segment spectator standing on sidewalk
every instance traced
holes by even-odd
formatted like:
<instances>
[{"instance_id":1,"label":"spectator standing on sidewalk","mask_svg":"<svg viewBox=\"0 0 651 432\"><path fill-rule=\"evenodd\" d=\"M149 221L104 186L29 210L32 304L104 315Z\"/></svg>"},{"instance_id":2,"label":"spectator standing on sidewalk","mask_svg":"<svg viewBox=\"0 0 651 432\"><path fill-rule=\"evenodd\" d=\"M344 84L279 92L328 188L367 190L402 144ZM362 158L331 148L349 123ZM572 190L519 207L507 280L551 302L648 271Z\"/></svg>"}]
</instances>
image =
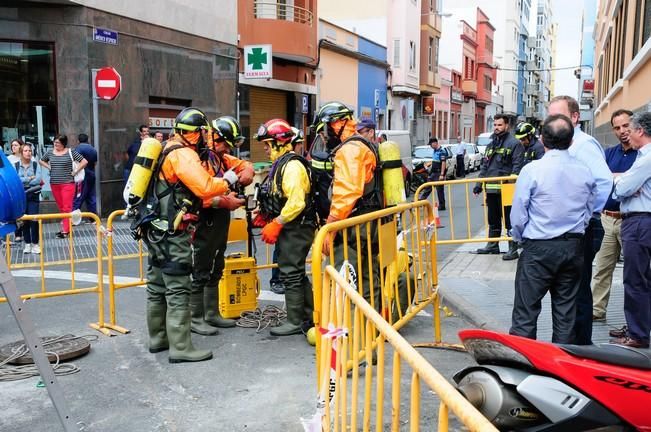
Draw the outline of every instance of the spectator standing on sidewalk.
<instances>
[{"instance_id":1,"label":"spectator standing on sidewalk","mask_svg":"<svg viewBox=\"0 0 651 432\"><path fill-rule=\"evenodd\" d=\"M562 115L551 115L544 121L542 133L546 153L542 159L530 163L522 169L518 178L511 211L512 233L514 241L522 242L523 252L518 262L515 281L515 293L510 334L536 339L538 317L541 310L541 301L548 291L551 296L553 328L552 343L574 343L574 323L576 316L576 300L583 262L583 236L592 214L596 184L588 168L570 156L568 151L574 132L570 119Z\"/></svg>"},{"instance_id":2,"label":"spectator standing on sidewalk","mask_svg":"<svg viewBox=\"0 0 651 432\"><path fill-rule=\"evenodd\" d=\"M25 190L26 198L26 215L35 215L39 214L40 197L42 177L41 168L33 158L31 145L23 143L20 146L21 159L14 164ZM39 244L39 226L38 221L31 221L27 220L23 222L22 230L24 237L24 254L31 253L40 255L41 251Z\"/></svg>"},{"instance_id":3,"label":"spectator standing on sidewalk","mask_svg":"<svg viewBox=\"0 0 651 432\"><path fill-rule=\"evenodd\" d=\"M457 178L461 178L465 177L465 163L466 147L464 142L459 141L456 148L456 174L455 172Z\"/></svg>"},{"instance_id":4,"label":"spectator standing on sidewalk","mask_svg":"<svg viewBox=\"0 0 651 432\"><path fill-rule=\"evenodd\" d=\"M8 155L7 158L10 164L14 165L21 160L21 149L23 144L25 144L21 139L17 138L11 141L11 154ZM23 240L23 227L18 225L14 233L14 241L19 242Z\"/></svg>"},{"instance_id":5,"label":"spectator standing on sidewalk","mask_svg":"<svg viewBox=\"0 0 651 432\"><path fill-rule=\"evenodd\" d=\"M621 231L624 253L624 307L627 329L622 329L622 334L610 342L636 348L648 348L651 329L651 168L651 112L635 114L631 119L629 138L632 149L638 150L637 159L626 173L616 176L615 181L614 195L621 203L622 222Z\"/></svg>"},{"instance_id":6,"label":"spectator standing on sidewalk","mask_svg":"<svg viewBox=\"0 0 651 432\"><path fill-rule=\"evenodd\" d=\"M479 178L507 176L519 171L521 160L516 157L516 149L520 144L509 132L508 116L504 114L497 114L494 118L494 132L490 143L486 148L482 162ZM500 183L485 183L487 214L489 229L489 237L500 237L502 230L502 199ZM500 254L499 242L489 242L485 247L476 250L477 254ZM506 261L518 258L517 246L512 240L509 244L509 251L503 257ZM510 206L505 206L504 209L505 227L510 236L511 225L510 218ZM478 196L484 188L483 183L478 182L473 189L473 195Z\"/></svg>"},{"instance_id":7,"label":"spectator standing on sidewalk","mask_svg":"<svg viewBox=\"0 0 651 432\"><path fill-rule=\"evenodd\" d=\"M597 188L593 211L593 216L585 233L584 245L585 249L580 289L577 297L576 338L575 344L586 345L592 344L592 291L590 285L592 278L592 265L594 258L600 247L603 236L603 229L600 217L601 213L612 190L612 175L605 160L604 149L596 139L582 131L579 124L580 115L578 102L570 96L557 96L551 100L548 109L548 115L562 114L570 118L574 127L574 136L569 151L570 155L582 162L589 168L597 184Z\"/></svg>"},{"instance_id":8,"label":"spectator standing on sidewalk","mask_svg":"<svg viewBox=\"0 0 651 432\"><path fill-rule=\"evenodd\" d=\"M592 282L593 308L593 321L605 320L612 282L613 272L622 249L620 203L611 196L607 201L601 216L604 233L602 244L596 256L596 267ZM605 150L605 158L611 172L615 175L626 172L633 164L637 156L637 151L631 147L629 140L631 111L621 109L614 112L611 117L611 127L620 143Z\"/></svg>"},{"instance_id":9,"label":"spectator standing on sidewalk","mask_svg":"<svg viewBox=\"0 0 651 432\"><path fill-rule=\"evenodd\" d=\"M125 184L128 179L136 157L139 150L142 142L145 138L149 137L149 127L143 124L138 127L138 135L132 143L128 147L125 153L125 157L124 178Z\"/></svg>"},{"instance_id":10,"label":"spectator standing on sidewalk","mask_svg":"<svg viewBox=\"0 0 651 432\"><path fill-rule=\"evenodd\" d=\"M76 187L82 189L76 193L73 205L73 210L81 209L82 205L86 202L86 210L92 213L97 213L96 202L96 191L95 187L96 183L95 168L97 160L97 152L92 145L88 143L88 135L83 133L78 135L79 144L75 150L83 156L89 162L84 169L85 173L84 180Z\"/></svg>"},{"instance_id":11,"label":"spectator standing on sidewalk","mask_svg":"<svg viewBox=\"0 0 651 432\"><path fill-rule=\"evenodd\" d=\"M447 152L440 145L436 137L430 138L428 143L433 150L432 159L428 178L428 182L445 181ZM438 202L438 210L446 210L444 187L443 185L436 186ZM422 192L420 199L427 199L432 191L432 187L428 187Z\"/></svg>"}]
</instances>

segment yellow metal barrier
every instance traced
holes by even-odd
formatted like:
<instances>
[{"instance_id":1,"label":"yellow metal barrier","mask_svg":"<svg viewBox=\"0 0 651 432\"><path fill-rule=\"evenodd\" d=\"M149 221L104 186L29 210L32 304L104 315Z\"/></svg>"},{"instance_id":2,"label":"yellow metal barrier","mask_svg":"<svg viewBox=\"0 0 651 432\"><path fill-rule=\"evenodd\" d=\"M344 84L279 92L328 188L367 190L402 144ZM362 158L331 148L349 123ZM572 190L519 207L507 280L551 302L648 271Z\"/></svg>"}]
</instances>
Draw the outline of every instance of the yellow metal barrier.
<instances>
[{"instance_id":1,"label":"yellow metal barrier","mask_svg":"<svg viewBox=\"0 0 651 432\"><path fill-rule=\"evenodd\" d=\"M82 212L80 216L94 221L95 241L94 257L77 258L78 252L75 248L75 233L78 229L71 223L68 240L61 239L50 241L50 236L44 236L44 221L57 221L63 219L72 219L73 213L65 213L29 215L24 216L19 220L37 222L39 226L39 245L41 252L38 256L38 262L31 261L27 263L13 263L12 258L10 237L7 237L6 248L6 257L9 269L13 270L37 267L40 271L41 284L40 292L34 293L21 294L21 298L25 300L91 293L96 293L98 297L98 322L89 324L90 327L110 336L110 332L104 328L104 310L103 273L102 261L103 257L102 244L101 221L94 213ZM71 284L70 289L54 290L48 290L46 286L47 277L45 267L69 265L70 280ZM75 274L76 265L82 262L96 262L96 278L95 285L78 289ZM51 255L63 255L65 259L49 259ZM55 243L62 243L67 241L67 248ZM6 302L6 297L0 297L0 303Z\"/></svg>"},{"instance_id":2,"label":"yellow metal barrier","mask_svg":"<svg viewBox=\"0 0 651 432\"><path fill-rule=\"evenodd\" d=\"M449 230L438 230L437 245L470 243L471 242L504 241L512 240L509 236L489 237L487 209L485 200L486 183L497 183L501 184L502 206L502 227L504 231L505 208L512 204L516 175L509 176L484 178L472 178L448 181L426 182L419 186L414 195L414 201L418 201L422 192L429 188L431 189L430 198L434 206L438 207L436 187L441 186L445 187L446 207L449 217ZM482 184L484 192L481 194L483 202L483 223L487 236L483 237L474 237L471 221L472 208L471 203L472 188L477 183ZM465 208L455 210L455 200L453 192L459 188L464 188ZM458 233L457 229L461 223L463 226L460 231L466 231Z\"/></svg>"},{"instance_id":3,"label":"yellow metal barrier","mask_svg":"<svg viewBox=\"0 0 651 432\"><path fill-rule=\"evenodd\" d=\"M314 295L314 321L317 328L328 328L327 315L322 309L323 297L329 295L327 288L323 286L323 265L328 264L340 267L343 261L353 263L344 270L347 276L357 279L357 289L384 317L397 331L418 313L429 305L433 305L434 346L449 346L441 341L438 287L438 279L436 271L436 231L431 207L427 201L404 204L325 225L317 234L312 250L312 268ZM353 338L348 340L348 349L357 352L370 352L366 347L375 348L376 341L368 341L363 338ZM354 321L347 324L351 332L362 332L366 324L362 315L356 315ZM332 247L328 257L322 257L324 243L335 236L337 246L337 257ZM321 344L317 338L317 358L321 359ZM326 372L317 366L317 374L320 379Z\"/></svg>"},{"instance_id":4,"label":"yellow metal barrier","mask_svg":"<svg viewBox=\"0 0 651 432\"><path fill-rule=\"evenodd\" d=\"M428 431L433 429L431 424L421 425L421 381L439 397L438 431L448 431L448 414L450 410L470 431L498 431L495 427L484 417L363 298L355 287L351 286L333 266L327 265L323 281L323 294L320 309L322 318L329 323L327 332L319 338L323 355L317 356L320 370L330 372L321 374L319 385L319 396L316 416L312 420L311 426L320 425L323 431L373 430L380 431L386 430L399 431L403 423L409 423L409 431L418 431L424 426ZM403 387L409 387L409 417L407 421L403 420L401 407ZM403 385L403 374L401 370L404 361L412 368L411 381ZM369 349L360 354L359 346L369 346L373 340L377 341L376 360ZM390 378L385 373L388 347L393 349ZM385 385L390 388L390 398L385 404ZM364 373L360 374L360 360L366 360ZM435 407L426 407L431 411Z\"/></svg>"},{"instance_id":5,"label":"yellow metal barrier","mask_svg":"<svg viewBox=\"0 0 651 432\"><path fill-rule=\"evenodd\" d=\"M142 241L138 241L138 253L114 256L114 240L113 236L114 224L115 219L122 216L125 212L124 210L116 210L108 216L106 229L108 261L107 259L109 286L109 322L105 324L106 327L121 333L125 334L130 332L130 330L117 324L117 317L115 297L116 291L125 288L140 286L144 286L147 282L145 276L144 258L146 254L144 251ZM115 269L115 261L124 259L138 259L138 269L139 273L138 280L134 281L120 283L116 282Z\"/></svg>"}]
</instances>

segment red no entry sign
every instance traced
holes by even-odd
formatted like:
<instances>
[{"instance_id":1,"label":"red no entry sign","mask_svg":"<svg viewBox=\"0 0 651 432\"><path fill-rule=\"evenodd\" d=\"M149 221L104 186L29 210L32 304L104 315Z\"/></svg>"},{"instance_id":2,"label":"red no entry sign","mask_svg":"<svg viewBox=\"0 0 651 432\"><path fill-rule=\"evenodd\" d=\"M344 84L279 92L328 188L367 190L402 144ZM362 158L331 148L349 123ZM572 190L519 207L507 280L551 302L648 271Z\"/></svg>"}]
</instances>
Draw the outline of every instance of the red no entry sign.
<instances>
[{"instance_id":1,"label":"red no entry sign","mask_svg":"<svg viewBox=\"0 0 651 432\"><path fill-rule=\"evenodd\" d=\"M111 67L104 67L97 71L94 84L97 96L102 99L108 100L112 100L116 98L120 92L121 88L121 77L115 69Z\"/></svg>"}]
</instances>

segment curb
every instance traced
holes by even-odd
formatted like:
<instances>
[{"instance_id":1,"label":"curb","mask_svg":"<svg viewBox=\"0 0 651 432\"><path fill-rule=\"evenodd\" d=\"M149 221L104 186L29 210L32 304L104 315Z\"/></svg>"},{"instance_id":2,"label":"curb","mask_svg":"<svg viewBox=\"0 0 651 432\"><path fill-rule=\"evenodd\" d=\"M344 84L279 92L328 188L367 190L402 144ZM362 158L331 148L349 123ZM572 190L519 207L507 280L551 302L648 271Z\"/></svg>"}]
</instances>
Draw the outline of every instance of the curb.
<instances>
[{"instance_id":1,"label":"curb","mask_svg":"<svg viewBox=\"0 0 651 432\"><path fill-rule=\"evenodd\" d=\"M491 318L476 309L478 308L459 295L440 286L439 287L439 291L442 303L447 303L457 314L459 316L467 321L475 327L486 330L491 330L500 332L504 331L501 325Z\"/></svg>"}]
</instances>

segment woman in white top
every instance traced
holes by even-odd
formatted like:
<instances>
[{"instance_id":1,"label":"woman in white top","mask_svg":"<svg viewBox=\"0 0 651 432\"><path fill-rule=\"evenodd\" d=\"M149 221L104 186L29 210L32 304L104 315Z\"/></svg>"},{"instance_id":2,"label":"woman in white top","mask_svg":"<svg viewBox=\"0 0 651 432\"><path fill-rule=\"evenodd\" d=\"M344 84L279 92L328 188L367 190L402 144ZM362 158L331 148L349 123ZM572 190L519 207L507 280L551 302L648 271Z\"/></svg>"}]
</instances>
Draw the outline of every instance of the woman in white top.
<instances>
[{"instance_id":1,"label":"woman in white top","mask_svg":"<svg viewBox=\"0 0 651 432\"><path fill-rule=\"evenodd\" d=\"M7 157L9 161L13 166L17 161L19 161L21 156L20 151L21 147L24 143L23 141L17 138L17 139L12 140L11 145L11 154L7 156Z\"/></svg>"}]
</instances>

